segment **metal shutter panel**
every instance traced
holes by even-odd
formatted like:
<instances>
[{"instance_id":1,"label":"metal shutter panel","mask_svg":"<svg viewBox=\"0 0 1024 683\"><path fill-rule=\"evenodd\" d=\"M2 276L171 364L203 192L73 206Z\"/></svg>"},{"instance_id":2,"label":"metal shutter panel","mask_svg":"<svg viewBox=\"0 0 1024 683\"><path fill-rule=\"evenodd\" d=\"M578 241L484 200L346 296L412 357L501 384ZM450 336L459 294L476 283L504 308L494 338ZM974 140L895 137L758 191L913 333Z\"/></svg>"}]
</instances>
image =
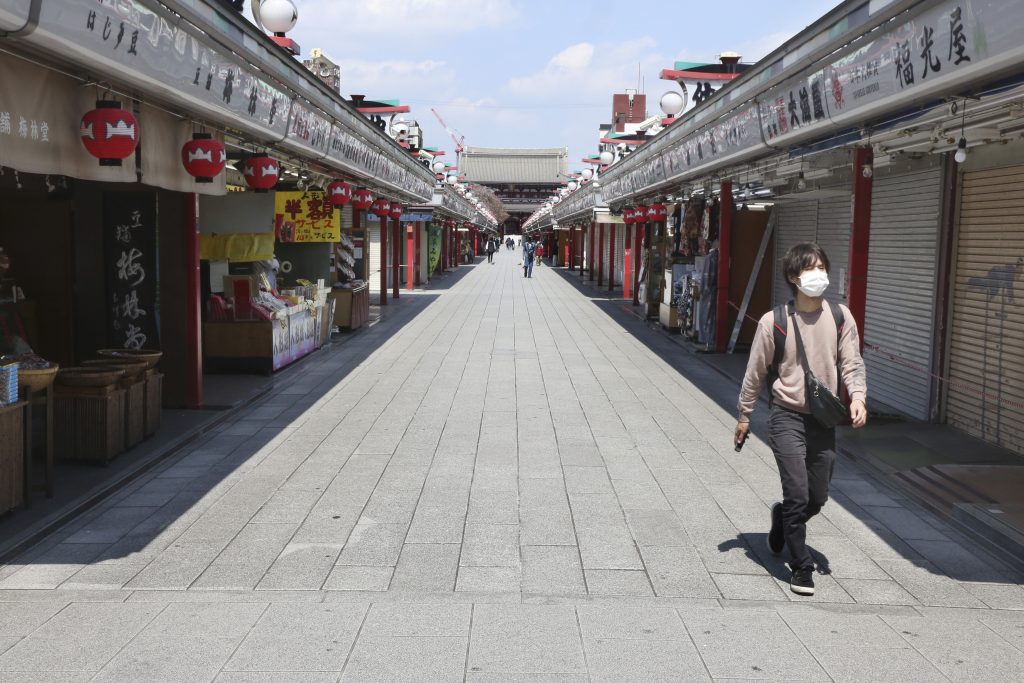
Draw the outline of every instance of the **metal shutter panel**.
<instances>
[{"instance_id":1,"label":"metal shutter panel","mask_svg":"<svg viewBox=\"0 0 1024 683\"><path fill-rule=\"evenodd\" d=\"M977 437L1019 453L1024 452L1024 348L1024 290L1013 302L1015 284L1019 288L1024 256L1024 165L963 173L956 269L954 284L947 418L949 423Z\"/></svg>"},{"instance_id":2,"label":"metal shutter panel","mask_svg":"<svg viewBox=\"0 0 1024 683\"><path fill-rule=\"evenodd\" d=\"M887 177L876 177L873 193L864 336L870 402L876 401L916 419L930 419L932 381L927 373L932 366L936 283L941 210L942 168L935 168ZM917 370L891 358L892 355L923 370ZM869 346L877 346L881 353L872 350Z\"/></svg>"},{"instance_id":3,"label":"metal shutter panel","mask_svg":"<svg viewBox=\"0 0 1024 683\"><path fill-rule=\"evenodd\" d=\"M776 225L775 248L775 265L774 306L785 303L792 299L792 293L785 279L782 267L782 259L792 246L802 241L813 241L816 237L818 210L816 200L779 202L774 208L778 213Z\"/></svg>"},{"instance_id":4,"label":"metal shutter panel","mask_svg":"<svg viewBox=\"0 0 1024 683\"><path fill-rule=\"evenodd\" d=\"M369 285L370 291L379 292L380 287L381 254L380 231L380 221L376 222L368 222L370 267L369 268Z\"/></svg>"},{"instance_id":5,"label":"metal shutter panel","mask_svg":"<svg viewBox=\"0 0 1024 683\"><path fill-rule=\"evenodd\" d=\"M849 248L851 229L851 195L847 194L843 196L823 198L818 201L817 227L814 241L822 247L829 258L831 268L829 288L826 295L828 299L838 303L846 303L846 280L849 263Z\"/></svg>"}]
</instances>

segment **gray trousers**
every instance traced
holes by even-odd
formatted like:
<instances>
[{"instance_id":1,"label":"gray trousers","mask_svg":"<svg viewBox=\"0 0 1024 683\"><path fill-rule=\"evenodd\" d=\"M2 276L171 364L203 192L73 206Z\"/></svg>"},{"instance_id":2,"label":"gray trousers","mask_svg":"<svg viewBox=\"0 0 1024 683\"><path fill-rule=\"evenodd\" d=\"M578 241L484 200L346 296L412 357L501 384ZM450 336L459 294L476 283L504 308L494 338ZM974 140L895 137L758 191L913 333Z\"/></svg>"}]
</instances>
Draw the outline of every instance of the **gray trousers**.
<instances>
[{"instance_id":1,"label":"gray trousers","mask_svg":"<svg viewBox=\"0 0 1024 683\"><path fill-rule=\"evenodd\" d=\"M829 487L836 458L834 428L825 428L811 415L804 415L775 405L769 417L769 444L773 450L779 470L783 493L782 512L785 540L789 553L791 570L814 564L806 544L806 522L819 512L828 499Z\"/></svg>"}]
</instances>

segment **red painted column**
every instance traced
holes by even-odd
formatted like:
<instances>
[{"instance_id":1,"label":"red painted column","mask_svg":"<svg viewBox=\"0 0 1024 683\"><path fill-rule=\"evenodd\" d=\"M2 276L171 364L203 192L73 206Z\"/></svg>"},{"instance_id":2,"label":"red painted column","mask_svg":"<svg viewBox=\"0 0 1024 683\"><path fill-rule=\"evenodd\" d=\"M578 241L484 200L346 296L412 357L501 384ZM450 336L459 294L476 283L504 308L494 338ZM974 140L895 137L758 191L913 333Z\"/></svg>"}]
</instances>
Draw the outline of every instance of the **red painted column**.
<instances>
[{"instance_id":1,"label":"red painted column","mask_svg":"<svg viewBox=\"0 0 1024 683\"><path fill-rule=\"evenodd\" d=\"M400 219L393 220L393 252L392 275L392 298L399 299L400 287L400 270L402 233L403 233Z\"/></svg>"},{"instance_id":2,"label":"red painted column","mask_svg":"<svg viewBox=\"0 0 1024 683\"><path fill-rule=\"evenodd\" d=\"M873 153L871 147L859 147L854 150L853 177L853 201L847 289L848 305L857 325L862 353L865 336L866 291L869 259L869 246L873 184L873 177L864 177L862 169L873 165Z\"/></svg>"},{"instance_id":3,"label":"red painted column","mask_svg":"<svg viewBox=\"0 0 1024 683\"><path fill-rule=\"evenodd\" d=\"M417 223L410 223L406 230L407 256L407 290L411 292L415 286L416 262L414 247L415 241L415 236Z\"/></svg>"},{"instance_id":4,"label":"red painted column","mask_svg":"<svg viewBox=\"0 0 1024 683\"><path fill-rule=\"evenodd\" d=\"M633 257L635 264L633 268L634 272L632 277L633 281L633 305L639 305L639 283L640 271L642 264L643 242L645 227L640 225L634 225L634 244Z\"/></svg>"},{"instance_id":5,"label":"red painted column","mask_svg":"<svg viewBox=\"0 0 1024 683\"><path fill-rule=\"evenodd\" d=\"M387 283L389 254L388 247L388 233L389 229L387 217L379 217L380 251L380 306L386 306L388 302L388 288Z\"/></svg>"},{"instance_id":6,"label":"red painted column","mask_svg":"<svg viewBox=\"0 0 1024 683\"><path fill-rule=\"evenodd\" d=\"M598 242L597 246L598 250L597 261L597 283L598 287L602 286L603 282L604 254L604 225L599 223L598 226Z\"/></svg>"},{"instance_id":7,"label":"red painted column","mask_svg":"<svg viewBox=\"0 0 1024 683\"><path fill-rule=\"evenodd\" d=\"M595 261L597 256L596 241L596 223L592 220L590 227L589 253L588 268L591 282L595 279Z\"/></svg>"},{"instance_id":8,"label":"red painted column","mask_svg":"<svg viewBox=\"0 0 1024 683\"><path fill-rule=\"evenodd\" d=\"M185 251L186 295L185 309L186 337L187 407L194 409L201 407L203 402L203 365L201 323L201 319L200 246L198 204L198 196L194 193L186 193L184 197L185 204L184 209L185 221L183 232Z\"/></svg>"},{"instance_id":9,"label":"red painted column","mask_svg":"<svg viewBox=\"0 0 1024 683\"><path fill-rule=\"evenodd\" d=\"M616 224L612 223L609 228L609 270L608 291L610 292L614 290L615 278L614 268L615 264L614 252L616 235Z\"/></svg>"},{"instance_id":10,"label":"red painted column","mask_svg":"<svg viewBox=\"0 0 1024 683\"><path fill-rule=\"evenodd\" d=\"M733 201L731 180L721 182L720 203L719 255L717 286L716 309L716 324L715 345L717 353L724 353L727 347L729 331L729 279L731 267L732 235Z\"/></svg>"},{"instance_id":11,"label":"red painted column","mask_svg":"<svg viewBox=\"0 0 1024 683\"><path fill-rule=\"evenodd\" d=\"M567 263L570 273L574 270L576 261L575 256L575 225L569 227L568 244L568 258Z\"/></svg>"}]
</instances>

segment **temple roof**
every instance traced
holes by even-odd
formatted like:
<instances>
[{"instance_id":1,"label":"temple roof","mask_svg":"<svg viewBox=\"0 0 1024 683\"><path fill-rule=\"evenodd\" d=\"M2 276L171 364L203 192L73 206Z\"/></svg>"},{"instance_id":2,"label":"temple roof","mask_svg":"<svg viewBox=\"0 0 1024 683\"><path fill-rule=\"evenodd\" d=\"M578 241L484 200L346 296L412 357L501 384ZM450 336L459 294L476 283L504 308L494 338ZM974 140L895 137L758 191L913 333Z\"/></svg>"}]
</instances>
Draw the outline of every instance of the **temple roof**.
<instances>
[{"instance_id":1,"label":"temple roof","mask_svg":"<svg viewBox=\"0 0 1024 683\"><path fill-rule=\"evenodd\" d=\"M467 147L461 157L460 167L466 180L473 182L488 183L546 183L557 184L564 181L568 166L568 148L497 148Z\"/></svg>"}]
</instances>

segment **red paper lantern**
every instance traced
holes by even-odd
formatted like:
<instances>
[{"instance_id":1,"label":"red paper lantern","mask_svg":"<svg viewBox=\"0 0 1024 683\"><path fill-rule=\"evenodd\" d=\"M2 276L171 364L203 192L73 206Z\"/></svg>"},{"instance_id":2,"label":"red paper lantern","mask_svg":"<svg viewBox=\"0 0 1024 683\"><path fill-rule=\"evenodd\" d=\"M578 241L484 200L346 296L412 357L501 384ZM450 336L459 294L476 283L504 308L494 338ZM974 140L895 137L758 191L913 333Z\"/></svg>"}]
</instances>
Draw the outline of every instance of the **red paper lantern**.
<instances>
[{"instance_id":1,"label":"red paper lantern","mask_svg":"<svg viewBox=\"0 0 1024 683\"><path fill-rule=\"evenodd\" d=\"M264 193L276 186L280 175L280 165L278 161L265 154L259 154L246 159L243 166L243 175L249 187L259 193Z\"/></svg>"},{"instance_id":2,"label":"red paper lantern","mask_svg":"<svg viewBox=\"0 0 1024 683\"><path fill-rule=\"evenodd\" d=\"M93 156L99 159L100 166L122 166L122 160L134 153L139 141L139 123L132 113L121 109L121 104L116 101L96 101L97 108L88 112L82 117L80 127L80 137L87 151Z\"/></svg>"},{"instance_id":3,"label":"red paper lantern","mask_svg":"<svg viewBox=\"0 0 1024 683\"><path fill-rule=\"evenodd\" d=\"M373 214L381 218L389 217L391 205L388 199L382 197L375 200L372 205L372 210Z\"/></svg>"},{"instance_id":4,"label":"red paper lantern","mask_svg":"<svg viewBox=\"0 0 1024 683\"><path fill-rule=\"evenodd\" d=\"M361 188L354 193L352 203L355 208L362 211L369 209L373 205L374 199L373 195L367 188Z\"/></svg>"},{"instance_id":5,"label":"red paper lantern","mask_svg":"<svg viewBox=\"0 0 1024 683\"><path fill-rule=\"evenodd\" d=\"M339 208L349 203L352 199L352 188L348 183L340 181L334 181L328 185L327 190L328 196L331 203L335 208Z\"/></svg>"},{"instance_id":6,"label":"red paper lantern","mask_svg":"<svg viewBox=\"0 0 1024 683\"><path fill-rule=\"evenodd\" d=\"M649 215L648 212L648 207L643 205L638 205L634 210L634 223L643 224L647 223Z\"/></svg>"},{"instance_id":7,"label":"red paper lantern","mask_svg":"<svg viewBox=\"0 0 1024 683\"><path fill-rule=\"evenodd\" d=\"M648 217L649 221L662 223L667 221L667 206L657 203L648 207Z\"/></svg>"},{"instance_id":8,"label":"red paper lantern","mask_svg":"<svg viewBox=\"0 0 1024 683\"><path fill-rule=\"evenodd\" d=\"M623 222L626 224L633 224L635 221L635 213L634 209L630 208L624 208L622 212Z\"/></svg>"},{"instance_id":9,"label":"red paper lantern","mask_svg":"<svg viewBox=\"0 0 1024 683\"><path fill-rule=\"evenodd\" d=\"M395 220L399 220L403 214L404 208L401 203L396 202L392 202L390 208L390 217Z\"/></svg>"},{"instance_id":10,"label":"red paper lantern","mask_svg":"<svg viewBox=\"0 0 1024 683\"><path fill-rule=\"evenodd\" d=\"M227 159L224 145L207 133L195 133L191 141L185 143L182 148L181 153L182 162L187 172L194 177L197 183L209 183L224 170Z\"/></svg>"}]
</instances>

